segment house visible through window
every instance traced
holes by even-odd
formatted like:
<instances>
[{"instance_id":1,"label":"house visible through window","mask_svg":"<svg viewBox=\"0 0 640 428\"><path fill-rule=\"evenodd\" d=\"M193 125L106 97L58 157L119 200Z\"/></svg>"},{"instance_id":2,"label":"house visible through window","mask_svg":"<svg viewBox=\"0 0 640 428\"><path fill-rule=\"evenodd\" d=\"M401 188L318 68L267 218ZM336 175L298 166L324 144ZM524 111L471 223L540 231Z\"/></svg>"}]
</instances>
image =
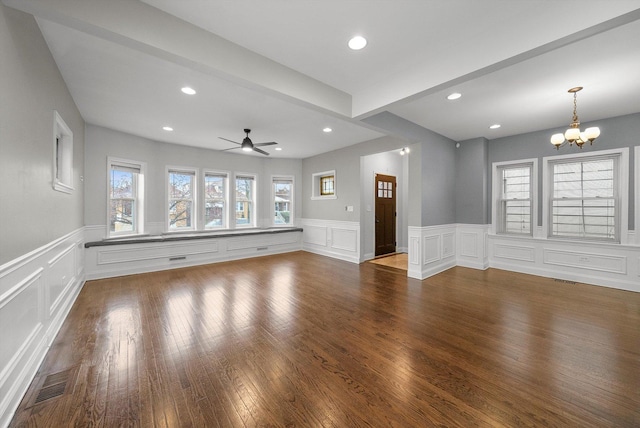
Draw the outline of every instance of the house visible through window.
<instances>
[{"instance_id":1,"label":"house visible through window","mask_svg":"<svg viewBox=\"0 0 640 428\"><path fill-rule=\"evenodd\" d=\"M227 174L219 173L206 172L204 179L204 191L205 195L204 200L204 225L205 229L223 228L227 227L227 182Z\"/></svg>"},{"instance_id":2,"label":"house visible through window","mask_svg":"<svg viewBox=\"0 0 640 428\"><path fill-rule=\"evenodd\" d=\"M168 193L169 197L168 204L168 228L170 231L191 230L195 228L195 172L184 170L170 170L168 172Z\"/></svg>"},{"instance_id":3,"label":"house visible through window","mask_svg":"<svg viewBox=\"0 0 640 428\"><path fill-rule=\"evenodd\" d=\"M108 159L109 186L108 217L109 236L143 233L143 218L144 172L143 174L144 164L131 161L116 159Z\"/></svg>"},{"instance_id":4,"label":"house visible through window","mask_svg":"<svg viewBox=\"0 0 640 428\"><path fill-rule=\"evenodd\" d=\"M272 191L274 207L274 225L289 225L293 223L293 178L283 177L274 177L272 181Z\"/></svg>"},{"instance_id":5,"label":"house visible through window","mask_svg":"<svg viewBox=\"0 0 640 428\"><path fill-rule=\"evenodd\" d=\"M256 222L254 211L255 201L255 177L247 175L238 175L235 179L235 187L236 197L235 201L236 205L236 219L235 217L236 226L241 227L248 227L255 226Z\"/></svg>"}]
</instances>

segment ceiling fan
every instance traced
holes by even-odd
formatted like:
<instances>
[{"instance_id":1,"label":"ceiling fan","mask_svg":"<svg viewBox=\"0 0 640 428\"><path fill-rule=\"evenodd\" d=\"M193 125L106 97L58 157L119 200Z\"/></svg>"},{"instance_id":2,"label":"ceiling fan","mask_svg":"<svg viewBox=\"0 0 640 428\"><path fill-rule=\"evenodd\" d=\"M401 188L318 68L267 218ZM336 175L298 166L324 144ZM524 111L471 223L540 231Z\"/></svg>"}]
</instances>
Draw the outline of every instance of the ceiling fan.
<instances>
[{"instance_id":1,"label":"ceiling fan","mask_svg":"<svg viewBox=\"0 0 640 428\"><path fill-rule=\"evenodd\" d=\"M251 132L251 129L244 129L246 136L241 143L236 142L222 137L218 137L221 139L238 145L241 147L234 147L226 149L220 151L225 151L232 150L240 148L244 151L248 152L253 151L260 153L264 155L269 156L267 152L258 148L259 147L273 145L277 144L277 142L273 142L259 143L254 144L249 137L249 133Z\"/></svg>"}]
</instances>

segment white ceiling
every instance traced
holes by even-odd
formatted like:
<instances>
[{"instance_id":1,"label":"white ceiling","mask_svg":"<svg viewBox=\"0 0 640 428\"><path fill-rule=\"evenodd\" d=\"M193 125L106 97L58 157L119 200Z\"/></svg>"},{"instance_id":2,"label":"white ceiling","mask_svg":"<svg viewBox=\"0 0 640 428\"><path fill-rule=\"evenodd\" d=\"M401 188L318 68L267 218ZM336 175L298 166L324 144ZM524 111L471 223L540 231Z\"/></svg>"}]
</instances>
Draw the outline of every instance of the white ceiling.
<instances>
[{"instance_id":1,"label":"white ceiling","mask_svg":"<svg viewBox=\"0 0 640 428\"><path fill-rule=\"evenodd\" d=\"M376 114L386 111L457 141L478 137L495 138L567 125L571 117L572 97L565 91L574 86L586 87L578 96L578 112L582 123L640 111L640 0L570 0L558 1L456 0L204 0L84 1L81 8L75 0L2 0L5 4L34 14L80 112L87 122L162 141L218 149L230 147L219 136L241 141L243 128L251 128L253 142L277 141L283 150L265 149L275 157L304 158L386 135L386 130L374 127ZM355 34L365 35L370 43L363 51L351 52L345 44ZM199 92L192 98L181 93L179 89L188 84ZM445 97L454 90L464 95L458 101L447 101ZM176 128L171 134L161 130L165 124ZM493 122L503 125L499 130L487 129ZM327 135L321 130L328 125L335 131Z\"/></svg>"}]
</instances>

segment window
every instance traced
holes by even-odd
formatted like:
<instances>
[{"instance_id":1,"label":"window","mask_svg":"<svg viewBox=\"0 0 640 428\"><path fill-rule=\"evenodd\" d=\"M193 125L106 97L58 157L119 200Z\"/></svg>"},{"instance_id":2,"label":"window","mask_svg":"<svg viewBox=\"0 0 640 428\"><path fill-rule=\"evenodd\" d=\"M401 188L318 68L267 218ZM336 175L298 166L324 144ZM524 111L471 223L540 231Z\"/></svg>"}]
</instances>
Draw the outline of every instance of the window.
<instances>
[{"instance_id":1,"label":"window","mask_svg":"<svg viewBox=\"0 0 640 428\"><path fill-rule=\"evenodd\" d=\"M327 171L323 172L312 174L312 195L311 199L336 199L336 176L335 171Z\"/></svg>"},{"instance_id":2,"label":"window","mask_svg":"<svg viewBox=\"0 0 640 428\"><path fill-rule=\"evenodd\" d=\"M236 205L236 213L235 222L237 227L255 227L256 221L254 210L255 204L255 176L245 175L237 175L235 179L235 185L236 197L235 201Z\"/></svg>"},{"instance_id":3,"label":"window","mask_svg":"<svg viewBox=\"0 0 640 428\"><path fill-rule=\"evenodd\" d=\"M227 187L228 175L225 173L205 172L204 177L204 229L227 228Z\"/></svg>"},{"instance_id":4,"label":"window","mask_svg":"<svg viewBox=\"0 0 640 428\"><path fill-rule=\"evenodd\" d=\"M194 170L172 169L168 169L168 230L172 231L191 230L195 229L195 216L196 174Z\"/></svg>"},{"instance_id":5,"label":"window","mask_svg":"<svg viewBox=\"0 0 640 428\"><path fill-rule=\"evenodd\" d=\"M73 173L73 133L56 110L54 110L54 121L53 152L53 172L52 179L54 190L70 193L74 190L72 181Z\"/></svg>"},{"instance_id":6,"label":"window","mask_svg":"<svg viewBox=\"0 0 640 428\"><path fill-rule=\"evenodd\" d=\"M493 163L493 222L495 233L504 234L525 235L532 236L537 217L536 212L536 179L537 163L536 159L518 161Z\"/></svg>"},{"instance_id":7,"label":"window","mask_svg":"<svg viewBox=\"0 0 640 428\"><path fill-rule=\"evenodd\" d=\"M547 214L547 232L549 237L558 237L574 239L600 240L614 242L622 242L622 233L627 230L626 197L622 197L628 190L627 160L628 150L604 151L597 154L545 157L545 166Z\"/></svg>"},{"instance_id":8,"label":"window","mask_svg":"<svg viewBox=\"0 0 640 428\"><path fill-rule=\"evenodd\" d=\"M109 188L108 201L109 236L113 236L143 233L144 222L143 215L144 177L144 163L120 159L109 158L107 167Z\"/></svg>"},{"instance_id":9,"label":"window","mask_svg":"<svg viewBox=\"0 0 640 428\"><path fill-rule=\"evenodd\" d=\"M273 224L277 226L284 225L289 225L293 224L293 177L272 177L272 198L274 206L274 215Z\"/></svg>"}]
</instances>

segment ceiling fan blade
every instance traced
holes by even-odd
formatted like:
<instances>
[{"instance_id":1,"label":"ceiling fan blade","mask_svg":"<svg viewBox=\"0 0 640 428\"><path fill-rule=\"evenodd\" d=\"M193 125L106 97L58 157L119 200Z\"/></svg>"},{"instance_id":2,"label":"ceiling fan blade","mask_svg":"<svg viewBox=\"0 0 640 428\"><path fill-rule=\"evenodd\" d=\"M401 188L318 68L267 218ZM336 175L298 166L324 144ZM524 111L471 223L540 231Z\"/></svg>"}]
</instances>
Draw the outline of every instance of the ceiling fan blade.
<instances>
[{"instance_id":1,"label":"ceiling fan blade","mask_svg":"<svg viewBox=\"0 0 640 428\"><path fill-rule=\"evenodd\" d=\"M255 146L253 147L258 146L266 146L278 144L277 142L266 142L265 143L261 143L253 144Z\"/></svg>"},{"instance_id":2,"label":"ceiling fan blade","mask_svg":"<svg viewBox=\"0 0 640 428\"><path fill-rule=\"evenodd\" d=\"M269 153L266 152L260 149L255 147L255 144L253 150L256 152L260 153L264 155L269 156Z\"/></svg>"},{"instance_id":3,"label":"ceiling fan blade","mask_svg":"<svg viewBox=\"0 0 640 428\"><path fill-rule=\"evenodd\" d=\"M233 147L231 148L219 150L220 151L227 151L232 150L239 149L242 147Z\"/></svg>"},{"instance_id":4,"label":"ceiling fan blade","mask_svg":"<svg viewBox=\"0 0 640 428\"><path fill-rule=\"evenodd\" d=\"M241 143L236 142L232 140L227 139L223 137L217 137L220 139L236 144L241 145Z\"/></svg>"}]
</instances>

